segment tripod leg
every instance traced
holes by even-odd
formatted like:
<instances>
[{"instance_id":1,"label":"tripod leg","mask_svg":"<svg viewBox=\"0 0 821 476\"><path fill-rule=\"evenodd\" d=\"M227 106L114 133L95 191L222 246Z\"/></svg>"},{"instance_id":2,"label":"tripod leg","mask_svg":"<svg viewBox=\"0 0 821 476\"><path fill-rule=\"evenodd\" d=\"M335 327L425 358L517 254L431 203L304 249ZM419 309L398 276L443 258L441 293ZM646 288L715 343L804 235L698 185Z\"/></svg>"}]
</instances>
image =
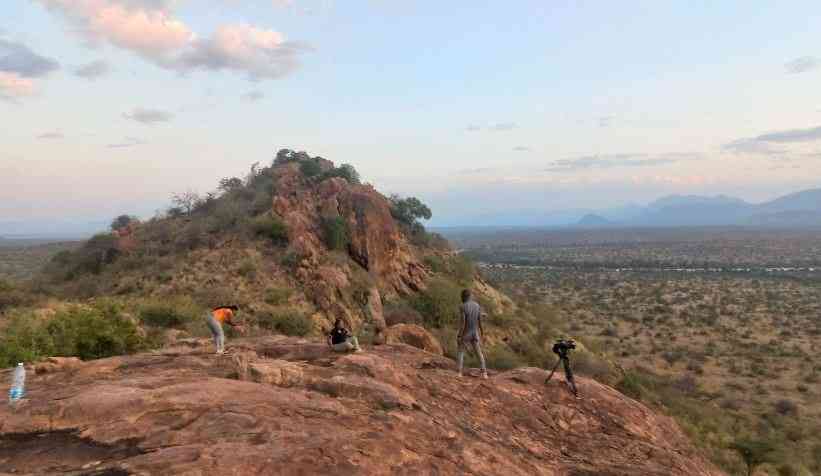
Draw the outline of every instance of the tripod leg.
<instances>
[{"instance_id":1,"label":"tripod leg","mask_svg":"<svg viewBox=\"0 0 821 476\"><path fill-rule=\"evenodd\" d=\"M545 382L546 383L548 383L551 379L561 362L561 359L559 359L556 363L554 367L551 371L548 377Z\"/></svg>"},{"instance_id":2,"label":"tripod leg","mask_svg":"<svg viewBox=\"0 0 821 476\"><path fill-rule=\"evenodd\" d=\"M563 366L565 371L566 381L567 384L574 396L578 397L578 393L573 376L573 374L570 366L569 359L562 359L564 365Z\"/></svg>"}]
</instances>

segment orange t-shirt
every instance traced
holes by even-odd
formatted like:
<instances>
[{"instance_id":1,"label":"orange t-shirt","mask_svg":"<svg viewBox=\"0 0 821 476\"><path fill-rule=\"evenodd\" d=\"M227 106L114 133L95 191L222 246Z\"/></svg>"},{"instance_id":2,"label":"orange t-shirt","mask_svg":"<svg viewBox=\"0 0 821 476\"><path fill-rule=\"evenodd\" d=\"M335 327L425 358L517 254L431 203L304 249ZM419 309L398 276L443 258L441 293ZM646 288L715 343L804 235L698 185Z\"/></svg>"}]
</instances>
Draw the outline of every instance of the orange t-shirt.
<instances>
[{"instance_id":1,"label":"orange t-shirt","mask_svg":"<svg viewBox=\"0 0 821 476\"><path fill-rule=\"evenodd\" d=\"M233 312L230 308L220 308L211 312L213 316L219 323L232 322Z\"/></svg>"}]
</instances>

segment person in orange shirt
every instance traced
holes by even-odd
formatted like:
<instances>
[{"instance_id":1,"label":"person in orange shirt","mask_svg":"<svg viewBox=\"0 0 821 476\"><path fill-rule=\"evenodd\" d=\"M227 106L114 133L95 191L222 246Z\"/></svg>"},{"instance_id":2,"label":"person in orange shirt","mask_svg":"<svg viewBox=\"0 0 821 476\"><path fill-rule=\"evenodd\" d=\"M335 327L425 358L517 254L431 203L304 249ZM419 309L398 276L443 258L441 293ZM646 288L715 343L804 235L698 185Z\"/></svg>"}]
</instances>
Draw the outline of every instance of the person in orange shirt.
<instances>
[{"instance_id":1,"label":"person in orange shirt","mask_svg":"<svg viewBox=\"0 0 821 476\"><path fill-rule=\"evenodd\" d=\"M224 354L224 344L225 339L222 324L226 324L232 327L236 327L236 325L232 320L234 313L238 311L238 306L234 305L228 306L220 306L213 309L206 317L206 322L211 332L214 339L217 354Z\"/></svg>"}]
</instances>

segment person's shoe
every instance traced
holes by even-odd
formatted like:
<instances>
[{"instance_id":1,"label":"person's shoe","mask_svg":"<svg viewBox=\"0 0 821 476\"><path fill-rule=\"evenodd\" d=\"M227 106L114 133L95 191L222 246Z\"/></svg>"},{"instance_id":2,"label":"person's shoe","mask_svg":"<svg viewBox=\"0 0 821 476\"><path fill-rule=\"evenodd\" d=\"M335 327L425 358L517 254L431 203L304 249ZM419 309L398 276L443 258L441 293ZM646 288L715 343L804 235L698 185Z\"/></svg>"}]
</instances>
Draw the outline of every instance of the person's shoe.
<instances>
[{"instance_id":1,"label":"person's shoe","mask_svg":"<svg viewBox=\"0 0 821 476\"><path fill-rule=\"evenodd\" d=\"M487 372L483 372L482 375L482 379L486 380L488 379L488 375Z\"/></svg>"},{"instance_id":2,"label":"person's shoe","mask_svg":"<svg viewBox=\"0 0 821 476\"><path fill-rule=\"evenodd\" d=\"M463 373L462 372L458 372L457 377L461 379L463 377Z\"/></svg>"},{"instance_id":3,"label":"person's shoe","mask_svg":"<svg viewBox=\"0 0 821 476\"><path fill-rule=\"evenodd\" d=\"M222 355L226 352L223 350L217 350L216 353L216 355Z\"/></svg>"}]
</instances>

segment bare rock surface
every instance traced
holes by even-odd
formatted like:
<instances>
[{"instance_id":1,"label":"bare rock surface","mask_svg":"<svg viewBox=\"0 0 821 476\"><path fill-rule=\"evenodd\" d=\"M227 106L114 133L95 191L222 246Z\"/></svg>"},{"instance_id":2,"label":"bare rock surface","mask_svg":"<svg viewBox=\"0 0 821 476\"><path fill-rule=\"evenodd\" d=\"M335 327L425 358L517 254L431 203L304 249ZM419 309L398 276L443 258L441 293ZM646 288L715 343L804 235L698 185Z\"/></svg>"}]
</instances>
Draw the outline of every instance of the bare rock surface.
<instances>
[{"instance_id":1,"label":"bare rock surface","mask_svg":"<svg viewBox=\"0 0 821 476\"><path fill-rule=\"evenodd\" d=\"M334 474L415 475L717 475L722 474L697 453L672 419L658 414L609 387L581 377L577 381L582 399L573 399L558 376L545 385L546 371L526 368L495 374L488 381L472 377L456 378L452 360L405 345L383 345L352 354L332 353L325 344L280 336L232 341L227 355L213 355L206 343L187 342L159 352L53 366L28 378L28 398L15 407L0 405L0 474L131 475L285 475Z\"/></svg>"},{"instance_id":2,"label":"bare rock surface","mask_svg":"<svg viewBox=\"0 0 821 476\"><path fill-rule=\"evenodd\" d=\"M429 332L424 328L418 325L412 324L397 324L387 329L387 342L393 344L405 344L439 355L443 355L444 351L439 341Z\"/></svg>"}]
</instances>

